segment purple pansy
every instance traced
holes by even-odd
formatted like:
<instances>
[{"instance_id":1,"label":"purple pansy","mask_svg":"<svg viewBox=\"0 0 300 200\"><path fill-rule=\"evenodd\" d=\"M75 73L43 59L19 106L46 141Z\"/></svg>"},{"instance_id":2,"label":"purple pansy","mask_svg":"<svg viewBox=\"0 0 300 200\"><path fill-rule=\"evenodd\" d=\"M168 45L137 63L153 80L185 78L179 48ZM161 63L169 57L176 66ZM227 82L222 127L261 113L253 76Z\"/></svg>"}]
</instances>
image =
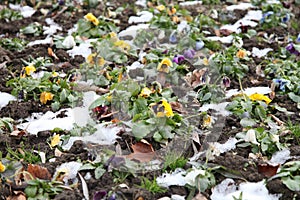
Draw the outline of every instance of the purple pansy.
<instances>
[{"instance_id":1,"label":"purple pansy","mask_svg":"<svg viewBox=\"0 0 300 200\"><path fill-rule=\"evenodd\" d=\"M286 47L286 51L287 49L290 53L295 55L298 56L300 55L300 53L297 49L296 51L296 48L295 48L293 43L289 43Z\"/></svg>"},{"instance_id":2,"label":"purple pansy","mask_svg":"<svg viewBox=\"0 0 300 200\"><path fill-rule=\"evenodd\" d=\"M173 62L175 62L177 64L181 64L181 62L185 60L185 57L184 56L179 54L180 55L175 55L172 61Z\"/></svg>"},{"instance_id":3,"label":"purple pansy","mask_svg":"<svg viewBox=\"0 0 300 200\"><path fill-rule=\"evenodd\" d=\"M183 55L184 57L189 59L193 59L196 53L195 50L191 49L188 49L184 51Z\"/></svg>"}]
</instances>

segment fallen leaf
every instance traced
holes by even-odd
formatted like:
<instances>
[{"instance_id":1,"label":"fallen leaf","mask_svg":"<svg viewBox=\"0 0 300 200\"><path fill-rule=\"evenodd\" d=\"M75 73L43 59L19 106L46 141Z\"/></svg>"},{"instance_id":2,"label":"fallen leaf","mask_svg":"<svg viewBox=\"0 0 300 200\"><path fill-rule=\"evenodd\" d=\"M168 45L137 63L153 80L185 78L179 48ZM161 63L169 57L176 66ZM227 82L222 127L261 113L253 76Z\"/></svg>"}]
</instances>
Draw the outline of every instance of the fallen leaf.
<instances>
[{"instance_id":1,"label":"fallen leaf","mask_svg":"<svg viewBox=\"0 0 300 200\"><path fill-rule=\"evenodd\" d=\"M43 179L45 180L49 180L51 179L51 175L48 170L47 168L37 165L33 164L29 164L27 168L27 171L35 178Z\"/></svg>"},{"instance_id":2,"label":"fallen leaf","mask_svg":"<svg viewBox=\"0 0 300 200\"><path fill-rule=\"evenodd\" d=\"M60 60L59 59L53 51L52 48L49 47L48 50L48 55L55 58L56 60Z\"/></svg>"},{"instance_id":3,"label":"fallen leaf","mask_svg":"<svg viewBox=\"0 0 300 200\"><path fill-rule=\"evenodd\" d=\"M8 197L7 196L7 200L26 200L26 196L24 192L22 191L13 191L14 194L13 194Z\"/></svg>"},{"instance_id":4,"label":"fallen leaf","mask_svg":"<svg viewBox=\"0 0 300 200\"><path fill-rule=\"evenodd\" d=\"M266 176L266 177L270 177L276 174L279 167L279 165L273 165L275 166L268 164L259 164L258 167L258 172Z\"/></svg>"},{"instance_id":5,"label":"fallen leaf","mask_svg":"<svg viewBox=\"0 0 300 200\"><path fill-rule=\"evenodd\" d=\"M147 140L142 139L142 140L132 145L131 147L133 151L134 152L126 156L126 158L133 160L135 160L141 162L149 162L154 158L155 154L154 150L151 144L146 141Z\"/></svg>"}]
</instances>

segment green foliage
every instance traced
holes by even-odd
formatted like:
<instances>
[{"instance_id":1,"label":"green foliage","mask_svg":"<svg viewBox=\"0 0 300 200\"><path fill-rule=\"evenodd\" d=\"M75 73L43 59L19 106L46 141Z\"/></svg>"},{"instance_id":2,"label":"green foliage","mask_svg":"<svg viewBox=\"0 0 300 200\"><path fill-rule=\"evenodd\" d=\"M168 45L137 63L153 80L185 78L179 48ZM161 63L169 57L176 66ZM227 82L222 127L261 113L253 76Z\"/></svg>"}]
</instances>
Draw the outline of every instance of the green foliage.
<instances>
[{"instance_id":1,"label":"green foliage","mask_svg":"<svg viewBox=\"0 0 300 200\"><path fill-rule=\"evenodd\" d=\"M165 188L161 188L163 187L159 186L156 180L156 179L155 177L152 181L145 177L141 177L141 185L138 187L145 189L153 194L157 194L167 192L167 189Z\"/></svg>"},{"instance_id":2,"label":"green foliage","mask_svg":"<svg viewBox=\"0 0 300 200\"><path fill-rule=\"evenodd\" d=\"M20 29L20 32L24 34L31 34L35 36L39 36L41 35L43 31L43 27L40 23L36 22L34 22L25 27Z\"/></svg>"},{"instance_id":3,"label":"green foliage","mask_svg":"<svg viewBox=\"0 0 300 200\"><path fill-rule=\"evenodd\" d=\"M33 98L35 100L40 100L40 94L45 91L52 93L54 96L52 102L52 106L53 110L57 110L62 106L60 105L65 105L74 106L80 97L79 93L71 89L72 83L68 82L67 78L62 78L58 76L54 76L52 72L44 72L43 76L38 78L33 78L32 76L22 77L18 77L11 79L5 85L13 87L12 94L17 97L26 100Z\"/></svg>"},{"instance_id":4,"label":"green foliage","mask_svg":"<svg viewBox=\"0 0 300 200\"><path fill-rule=\"evenodd\" d=\"M184 156L179 155L175 152L168 152L166 156L165 155L165 160L163 168L164 172L165 171L168 169L172 170L172 171L178 168L183 168L187 162L188 160L189 159L182 157Z\"/></svg>"},{"instance_id":5,"label":"green foliage","mask_svg":"<svg viewBox=\"0 0 300 200\"><path fill-rule=\"evenodd\" d=\"M78 28L77 29L76 35L83 36L89 38L98 38L111 32L118 32L119 30L119 28L115 26L115 25L110 19L106 19L98 17L99 23L96 27L93 23L85 19L79 19L77 23Z\"/></svg>"},{"instance_id":6,"label":"green foliage","mask_svg":"<svg viewBox=\"0 0 300 200\"><path fill-rule=\"evenodd\" d=\"M8 147L6 149L8 153L7 154L6 158L9 160L18 160L18 161L22 160L27 163L32 164L40 163L41 161L41 159L39 155L33 152L33 150L29 151L25 149L25 146L23 146L19 149L13 150L12 148Z\"/></svg>"},{"instance_id":7,"label":"green foliage","mask_svg":"<svg viewBox=\"0 0 300 200\"><path fill-rule=\"evenodd\" d=\"M218 69L220 74L224 74L230 77L235 78L243 78L246 72L247 73L249 69L249 68L247 64L245 64L245 61L249 62L251 61L249 57L247 55L243 58L238 58L236 55L239 49L238 48L234 46L230 46L230 47L220 52L217 52L215 56L213 57L211 62L210 64Z\"/></svg>"},{"instance_id":8,"label":"green foliage","mask_svg":"<svg viewBox=\"0 0 300 200\"><path fill-rule=\"evenodd\" d=\"M14 120L12 118L4 117L5 118L0 118L0 134L7 133L7 132L10 133L14 130L13 124Z\"/></svg>"},{"instance_id":9,"label":"green foliage","mask_svg":"<svg viewBox=\"0 0 300 200\"><path fill-rule=\"evenodd\" d=\"M26 195L28 200L41 199L51 199L55 197L55 195L61 193L63 190L64 189L70 188L66 186L64 186L62 182L56 181L50 181L38 179L33 180L27 181L28 186L26 187L24 192L25 192Z\"/></svg>"},{"instance_id":10,"label":"green foliage","mask_svg":"<svg viewBox=\"0 0 300 200\"><path fill-rule=\"evenodd\" d=\"M16 38L3 38L1 39L0 40L0 46L8 50L13 51L20 51L24 50L27 43L28 42L22 39Z\"/></svg>"},{"instance_id":11,"label":"green foliage","mask_svg":"<svg viewBox=\"0 0 300 200\"><path fill-rule=\"evenodd\" d=\"M19 20L23 18L22 14L18 11L16 11L6 8L4 8L0 10L0 19L6 19L4 20L10 21Z\"/></svg>"},{"instance_id":12,"label":"green foliage","mask_svg":"<svg viewBox=\"0 0 300 200\"><path fill-rule=\"evenodd\" d=\"M292 161L285 163L280 169L280 171L274 176L269 180L271 180L277 178L281 178L282 183L288 187L291 191L295 191L299 192L300 190L300 161Z\"/></svg>"},{"instance_id":13,"label":"green foliage","mask_svg":"<svg viewBox=\"0 0 300 200\"><path fill-rule=\"evenodd\" d=\"M112 173L114 177L113 180L114 183L124 183L127 178L127 177L131 175L131 173L122 171L115 170L114 169Z\"/></svg>"}]
</instances>

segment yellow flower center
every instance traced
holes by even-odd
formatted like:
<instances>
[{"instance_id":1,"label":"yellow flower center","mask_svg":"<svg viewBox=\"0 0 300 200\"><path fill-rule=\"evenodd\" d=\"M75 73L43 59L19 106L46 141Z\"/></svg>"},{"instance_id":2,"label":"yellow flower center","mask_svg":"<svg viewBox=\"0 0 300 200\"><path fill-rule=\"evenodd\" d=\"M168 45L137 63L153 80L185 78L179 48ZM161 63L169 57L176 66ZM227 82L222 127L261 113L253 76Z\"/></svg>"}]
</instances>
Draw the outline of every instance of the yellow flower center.
<instances>
[{"instance_id":1,"label":"yellow flower center","mask_svg":"<svg viewBox=\"0 0 300 200\"><path fill-rule=\"evenodd\" d=\"M150 96L152 92L148 87L144 87L146 88L143 88L140 94L141 97L145 97L146 98Z\"/></svg>"},{"instance_id":2,"label":"yellow flower center","mask_svg":"<svg viewBox=\"0 0 300 200\"><path fill-rule=\"evenodd\" d=\"M51 147L54 147L58 145L60 141L60 136L61 135L57 134L53 136L51 140L51 144L50 142Z\"/></svg>"},{"instance_id":3,"label":"yellow flower center","mask_svg":"<svg viewBox=\"0 0 300 200\"><path fill-rule=\"evenodd\" d=\"M162 101L162 105L164 106L165 114L167 117L173 117L174 115L174 113L173 113L171 105L164 99Z\"/></svg>"},{"instance_id":4,"label":"yellow flower center","mask_svg":"<svg viewBox=\"0 0 300 200\"><path fill-rule=\"evenodd\" d=\"M155 7L157 8L156 9L161 12L165 10L165 6L164 5L160 5Z\"/></svg>"}]
</instances>

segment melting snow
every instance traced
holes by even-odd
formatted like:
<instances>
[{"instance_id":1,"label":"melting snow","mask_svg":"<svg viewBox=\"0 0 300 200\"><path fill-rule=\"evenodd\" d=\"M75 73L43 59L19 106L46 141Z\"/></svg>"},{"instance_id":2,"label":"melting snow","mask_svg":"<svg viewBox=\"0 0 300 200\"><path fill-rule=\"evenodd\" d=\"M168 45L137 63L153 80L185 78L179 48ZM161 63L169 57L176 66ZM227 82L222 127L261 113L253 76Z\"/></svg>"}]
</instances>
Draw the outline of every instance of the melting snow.
<instances>
[{"instance_id":1,"label":"melting snow","mask_svg":"<svg viewBox=\"0 0 300 200\"><path fill-rule=\"evenodd\" d=\"M30 17L37 11L32 8L33 7L27 6L23 6L23 7L19 5L17 5L9 4L9 7L14 10L20 11L23 17L26 18Z\"/></svg>"},{"instance_id":2,"label":"melting snow","mask_svg":"<svg viewBox=\"0 0 300 200\"><path fill-rule=\"evenodd\" d=\"M226 10L230 11L237 10L246 10L250 8L254 8L254 6L250 3L241 3L237 5L231 5L226 7Z\"/></svg>"},{"instance_id":3,"label":"melting snow","mask_svg":"<svg viewBox=\"0 0 300 200\"><path fill-rule=\"evenodd\" d=\"M4 108L9 102L10 101L17 100L15 99L17 98L12 95L8 93L2 92L0 92L0 110L3 106Z\"/></svg>"},{"instance_id":4,"label":"melting snow","mask_svg":"<svg viewBox=\"0 0 300 200\"><path fill-rule=\"evenodd\" d=\"M50 27L44 26L43 25L43 30L44 30L43 34L46 35L52 35L56 33L58 29L59 30L61 31L62 29L58 24L54 22L54 20L50 18L46 18L45 21L49 26Z\"/></svg>"},{"instance_id":5,"label":"melting snow","mask_svg":"<svg viewBox=\"0 0 300 200\"><path fill-rule=\"evenodd\" d=\"M232 42L233 38L233 36L231 35L223 37L216 36L212 36L205 38L212 41L219 41L223 43L227 43L227 44Z\"/></svg>"},{"instance_id":6,"label":"melting snow","mask_svg":"<svg viewBox=\"0 0 300 200\"><path fill-rule=\"evenodd\" d=\"M230 200L239 199L240 194L242 193L242 199L245 200L277 200L279 199L281 195L275 195L269 194L269 193L265 185L264 181L261 181L256 183L246 182L242 183L238 186L236 186L234 180L228 178L224 180L218 185L213 188L212 191L211 199L214 200Z\"/></svg>"},{"instance_id":7,"label":"melting snow","mask_svg":"<svg viewBox=\"0 0 300 200\"><path fill-rule=\"evenodd\" d=\"M130 16L129 20L128 21L129 24L135 23L139 23L150 22L153 17L153 14L151 12L147 11L142 11L137 13L138 17L136 16Z\"/></svg>"},{"instance_id":8,"label":"melting snow","mask_svg":"<svg viewBox=\"0 0 300 200\"><path fill-rule=\"evenodd\" d=\"M95 92L86 92L85 94L84 92L83 102L83 106L81 107L76 107L72 109L71 108L63 109L54 113L54 112L49 111L44 114L42 113L33 113L32 116L26 119L29 122L23 123L18 125L18 128L25 129L31 134L32 134L36 135L38 132L48 130L52 130L55 128L60 128L66 130L70 130L74 127L74 123L78 124L80 126L85 126L91 118L90 117L88 109L89 105L95 100L99 97ZM61 118L57 117L61 112L65 112L66 117Z\"/></svg>"},{"instance_id":9,"label":"melting snow","mask_svg":"<svg viewBox=\"0 0 300 200\"><path fill-rule=\"evenodd\" d=\"M290 150L288 149L283 149L283 150L276 152L273 154L271 160L270 159L269 164L274 165L280 164L284 164L289 158L290 160Z\"/></svg>"},{"instance_id":10,"label":"melting snow","mask_svg":"<svg viewBox=\"0 0 300 200\"><path fill-rule=\"evenodd\" d=\"M40 44L49 44L53 43L53 41L52 37L48 37L42 40L36 40L28 43L27 46L32 46Z\"/></svg>"},{"instance_id":11,"label":"melting snow","mask_svg":"<svg viewBox=\"0 0 300 200\"><path fill-rule=\"evenodd\" d=\"M223 103L216 104L210 103L212 104L204 104L199 110L199 111L204 112L208 111L210 109L217 111L217 114L219 114L223 116L227 116L231 114L231 112L227 110L226 109L227 104L228 106L228 102L221 102Z\"/></svg>"},{"instance_id":12,"label":"melting snow","mask_svg":"<svg viewBox=\"0 0 300 200\"><path fill-rule=\"evenodd\" d=\"M236 144L238 141L237 139L233 138L229 138L228 141L223 144L221 144L217 142L212 143L210 144L214 147L213 150L213 155L219 155L219 154L227 152L236 148Z\"/></svg>"},{"instance_id":13,"label":"melting snow","mask_svg":"<svg viewBox=\"0 0 300 200\"><path fill-rule=\"evenodd\" d=\"M190 186L195 186L195 178L200 174L204 175L205 173L205 171L201 169L197 169L193 168L190 170L186 171L182 169L178 168L172 173L164 173L159 177L156 180L158 184L159 185L163 187L168 187L172 185L183 186L187 184L192 185Z\"/></svg>"},{"instance_id":14,"label":"melting snow","mask_svg":"<svg viewBox=\"0 0 300 200\"><path fill-rule=\"evenodd\" d=\"M75 55L80 55L84 57L86 59L92 52L90 47L92 46L91 43L92 42L96 41L96 39L91 39L87 40L82 42L84 43L82 43L78 46L74 46L72 49L67 51L67 52L70 56L74 58Z\"/></svg>"},{"instance_id":15,"label":"melting snow","mask_svg":"<svg viewBox=\"0 0 300 200\"><path fill-rule=\"evenodd\" d=\"M134 25L130 26L126 29L122 31L117 35L120 37L130 36L134 38L135 38L138 31L138 30L142 29L146 29L149 28L149 24L137 24L139 25Z\"/></svg>"},{"instance_id":16,"label":"melting snow","mask_svg":"<svg viewBox=\"0 0 300 200\"><path fill-rule=\"evenodd\" d=\"M249 96L256 93L263 94L268 94L272 92L272 90L268 87L252 87L250 88L246 88L244 91L245 94ZM226 92L226 98L229 98L235 95L241 94L241 92L237 89L231 89Z\"/></svg>"},{"instance_id":17,"label":"melting snow","mask_svg":"<svg viewBox=\"0 0 300 200\"><path fill-rule=\"evenodd\" d=\"M260 58L265 56L265 54L266 56L268 52L273 51L273 50L272 48L268 48L262 49L261 50L256 47L253 47L252 50L252 55L257 57Z\"/></svg>"}]
</instances>

